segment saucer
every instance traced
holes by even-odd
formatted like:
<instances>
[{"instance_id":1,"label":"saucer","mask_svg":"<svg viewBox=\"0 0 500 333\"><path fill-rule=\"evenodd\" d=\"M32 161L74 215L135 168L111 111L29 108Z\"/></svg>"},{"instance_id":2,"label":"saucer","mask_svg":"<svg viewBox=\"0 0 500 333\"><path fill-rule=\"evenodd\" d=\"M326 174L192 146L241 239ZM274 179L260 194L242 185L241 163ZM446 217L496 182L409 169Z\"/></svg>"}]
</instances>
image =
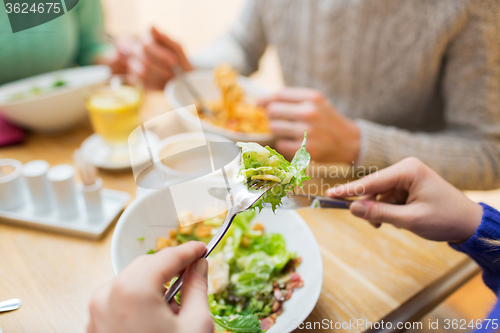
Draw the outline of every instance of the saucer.
<instances>
[{"instance_id":1,"label":"saucer","mask_svg":"<svg viewBox=\"0 0 500 333\"><path fill-rule=\"evenodd\" d=\"M93 134L84 141L81 146L81 152L84 159L91 164L102 169L119 170L131 168L131 164L129 150L134 149L138 150L134 152L134 158L144 159L144 163L149 160L149 156L148 151L144 149L144 147L138 144L136 147L133 146L129 148L126 144L123 148L113 149L107 144L101 136L97 134ZM152 132L148 131L147 135L151 145L157 144L160 140L158 136Z\"/></svg>"}]
</instances>

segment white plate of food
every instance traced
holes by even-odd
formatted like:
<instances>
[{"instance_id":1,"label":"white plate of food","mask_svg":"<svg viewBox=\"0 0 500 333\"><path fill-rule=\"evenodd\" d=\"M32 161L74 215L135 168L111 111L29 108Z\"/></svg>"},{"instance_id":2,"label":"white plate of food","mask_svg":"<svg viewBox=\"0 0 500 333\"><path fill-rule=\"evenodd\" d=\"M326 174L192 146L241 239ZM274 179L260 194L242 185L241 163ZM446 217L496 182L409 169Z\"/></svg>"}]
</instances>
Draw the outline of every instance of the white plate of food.
<instances>
[{"instance_id":1,"label":"white plate of food","mask_svg":"<svg viewBox=\"0 0 500 333\"><path fill-rule=\"evenodd\" d=\"M257 100L270 95L268 90L260 86L247 77L239 76L229 68L222 66L213 71L207 70L196 70L186 74L186 78L197 90L203 100L215 115L215 119L209 119L201 115L202 126L206 131L224 136L236 142L255 142L265 145L271 144L273 138L269 130L269 125L264 109L256 106ZM195 99L181 81L176 78L167 83L165 90L165 95L170 105L176 109L197 103ZM187 130L198 130L199 122L196 114L186 112L181 114L182 121ZM235 109L229 111L224 105L234 105ZM240 101L235 100L235 96L240 96ZM232 96L234 97L224 97L229 100L224 100L222 96ZM226 81L226 88L221 88ZM238 114L234 117L230 115Z\"/></svg>"},{"instance_id":2,"label":"white plate of food","mask_svg":"<svg viewBox=\"0 0 500 333\"><path fill-rule=\"evenodd\" d=\"M56 71L23 79L0 86L0 111L6 119L19 126L36 131L47 132L56 132L66 130L78 124L87 114L84 97L84 89L104 81L110 76L111 70L106 66L85 66Z\"/></svg>"},{"instance_id":3,"label":"white plate of food","mask_svg":"<svg viewBox=\"0 0 500 333\"><path fill-rule=\"evenodd\" d=\"M261 322L263 326L275 322L267 331L268 333L289 332L293 330L293 325L302 322L312 311L319 297L322 288L323 270L321 255L317 241L303 219L295 211L278 209L274 214L271 209L266 208L249 222L250 215L244 215L233 223L229 235L218 251L211 254L210 267L209 287L212 294L208 298L217 302L211 310L224 316L236 313L236 308L226 307L222 311L219 306L223 298L226 304L237 305L229 299L239 299L243 307L260 318L269 318ZM220 215L204 221L198 217L192 221L203 221L195 224L187 224L187 229L179 227L177 211L183 221L212 212L211 216L216 216L225 206L224 202L208 196L207 188L220 186L220 181L206 178L185 187L184 197L177 198L175 206L169 189L151 191L133 202L124 212L118 222L113 236L111 250L113 268L116 275L137 257L165 246L173 246L186 240L195 239L207 241L216 231L221 219ZM247 280L243 274L233 273L229 277L226 264L233 270L256 275ZM193 198L193 193L202 193L201 197ZM252 262L260 264L252 267Z\"/></svg>"}]
</instances>

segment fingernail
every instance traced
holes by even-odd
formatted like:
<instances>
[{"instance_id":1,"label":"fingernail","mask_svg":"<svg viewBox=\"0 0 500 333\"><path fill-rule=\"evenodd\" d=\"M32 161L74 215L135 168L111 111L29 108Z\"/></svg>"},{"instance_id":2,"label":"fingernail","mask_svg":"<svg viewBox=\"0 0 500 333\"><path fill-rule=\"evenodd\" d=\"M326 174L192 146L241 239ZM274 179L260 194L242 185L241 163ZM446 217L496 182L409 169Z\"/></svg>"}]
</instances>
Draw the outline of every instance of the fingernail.
<instances>
[{"instance_id":1,"label":"fingernail","mask_svg":"<svg viewBox=\"0 0 500 333\"><path fill-rule=\"evenodd\" d=\"M364 217L366 213L367 209L367 208L366 204L360 201L356 201L352 203L350 207L350 210L352 214L358 217Z\"/></svg>"},{"instance_id":2,"label":"fingernail","mask_svg":"<svg viewBox=\"0 0 500 333\"><path fill-rule=\"evenodd\" d=\"M197 273L201 276L206 280L207 280L208 274L208 263L206 259L203 258L198 260L194 268L195 272Z\"/></svg>"}]
</instances>

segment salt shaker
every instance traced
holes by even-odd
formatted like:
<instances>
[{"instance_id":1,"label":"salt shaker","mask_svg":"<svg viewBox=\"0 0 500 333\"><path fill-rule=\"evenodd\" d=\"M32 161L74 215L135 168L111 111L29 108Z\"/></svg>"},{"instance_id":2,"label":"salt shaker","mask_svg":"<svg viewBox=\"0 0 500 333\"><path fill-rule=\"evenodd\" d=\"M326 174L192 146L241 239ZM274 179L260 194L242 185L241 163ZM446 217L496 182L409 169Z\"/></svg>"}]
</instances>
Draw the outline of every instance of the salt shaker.
<instances>
[{"instance_id":1,"label":"salt shaker","mask_svg":"<svg viewBox=\"0 0 500 333\"><path fill-rule=\"evenodd\" d=\"M98 219L102 217L103 213L102 201L101 194L101 190L103 182L101 178L95 178L94 184L90 185L82 185L82 192L84 197L85 203L87 210L88 219L93 220Z\"/></svg>"},{"instance_id":2,"label":"salt shaker","mask_svg":"<svg viewBox=\"0 0 500 333\"><path fill-rule=\"evenodd\" d=\"M52 186L52 189L55 197L58 210L61 217L69 217L78 214L78 206L75 185L75 169L70 164L63 164L52 167L48 172L47 177Z\"/></svg>"},{"instance_id":3,"label":"salt shaker","mask_svg":"<svg viewBox=\"0 0 500 333\"><path fill-rule=\"evenodd\" d=\"M35 212L45 212L52 209L52 203L49 190L49 183L47 179L47 173L51 167L48 162L41 160L35 160L25 164L23 167L22 173L28 185L32 200Z\"/></svg>"},{"instance_id":4,"label":"salt shaker","mask_svg":"<svg viewBox=\"0 0 500 333\"><path fill-rule=\"evenodd\" d=\"M103 209L101 193L102 183L103 185L102 179L97 177L97 172L95 167L87 162L82 156L79 150L76 150L73 156L75 164L83 183L81 189L84 198L87 214L89 220L96 220L102 218L103 214Z\"/></svg>"}]
</instances>

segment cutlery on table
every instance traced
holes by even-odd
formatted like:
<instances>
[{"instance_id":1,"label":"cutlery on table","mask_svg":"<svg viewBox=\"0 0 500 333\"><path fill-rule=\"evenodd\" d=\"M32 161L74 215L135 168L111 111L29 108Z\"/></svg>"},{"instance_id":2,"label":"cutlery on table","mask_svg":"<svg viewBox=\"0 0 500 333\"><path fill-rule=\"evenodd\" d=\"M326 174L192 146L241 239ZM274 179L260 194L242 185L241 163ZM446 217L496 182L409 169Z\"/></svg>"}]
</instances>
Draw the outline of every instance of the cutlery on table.
<instances>
[{"instance_id":1,"label":"cutlery on table","mask_svg":"<svg viewBox=\"0 0 500 333\"><path fill-rule=\"evenodd\" d=\"M235 216L239 213L248 209L263 195L279 183L271 181L256 180L252 180L246 183L241 183L229 190L225 189L225 197L227 212L225 220L215 236L210 241L207 245L207 249L204 257L207 258L223 237L229 228ZM181 288L183 281L184 271L179 277L168 289L168 290L164 296L164 301L168 304L174 297Z\"/></svg>"},{"instance_id":2,"label":"cutlery on table","mask_svg":"<svg viewBox=\"0 0 500 333\"><path fill-rule=\"evenodd\" d=\"M337 199L324 196L307 195L299 194L289 194L288 197L284 197L282 200L283 205L278 208L285 209L295 209L305 207L327 208L348 209L353 201L344 199ZM227 188L222 188L213 187L208 189L209 194L218 199L225 200L225 196L227 195Z\"/></svg>"},{"instance_id":3,"label":"cutlery on table","mask_svg":"<svg viewBox=\"0 0 500 333\"><path fill-rule=\"evenodd\" d=\"M0 302L0 313L2 312L6 312L16 310L21 306L22 302L20 299L16 298L15 298L13 299L12 299Z\"/></svg>"}]
</instances>

